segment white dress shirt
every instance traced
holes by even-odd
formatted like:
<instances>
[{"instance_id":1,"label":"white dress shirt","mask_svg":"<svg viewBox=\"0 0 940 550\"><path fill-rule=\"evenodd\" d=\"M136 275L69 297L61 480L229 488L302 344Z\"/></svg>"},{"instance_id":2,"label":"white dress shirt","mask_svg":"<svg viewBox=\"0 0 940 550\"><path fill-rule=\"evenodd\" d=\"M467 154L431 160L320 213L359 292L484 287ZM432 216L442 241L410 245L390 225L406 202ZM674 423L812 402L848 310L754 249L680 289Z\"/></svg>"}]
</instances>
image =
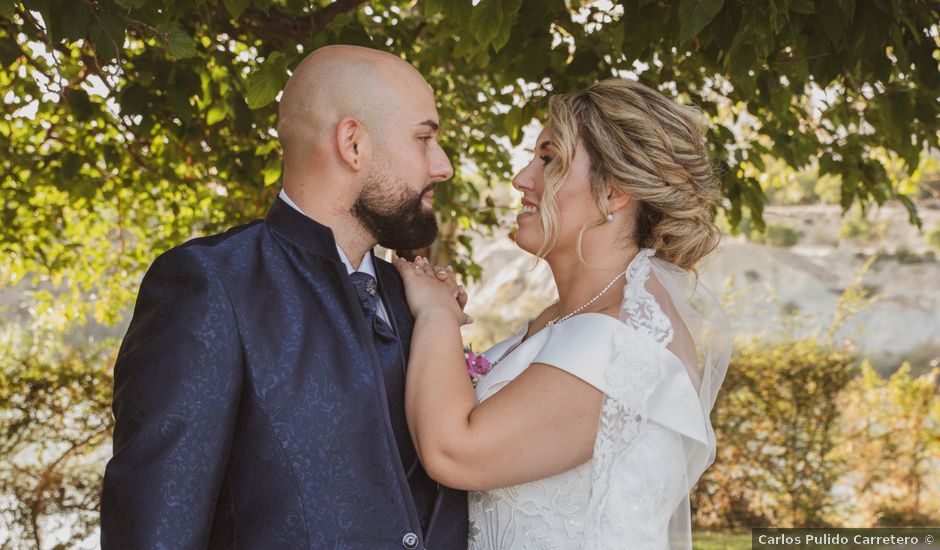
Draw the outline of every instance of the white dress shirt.
<instances>
[{"instance_id":1,"label":"white dress shirt","mask_svg":"<svg viewBox=\"0 0 940 550\"><path fill-rule=\"evenodd\" d=\"M344 252L337 243L337 250L340 258L346 267L348 274L359 272L367 274L377 279L371 253L367 251L364 255L360 263L358 270L354 268ZM385 322L390 325L389 318L384 303L379 295L378 300L377 315ZM286 193L284 189L279 192L279 197L290 206L302 214L308 217L289 197Z\"/></svg>"}]
</instances>

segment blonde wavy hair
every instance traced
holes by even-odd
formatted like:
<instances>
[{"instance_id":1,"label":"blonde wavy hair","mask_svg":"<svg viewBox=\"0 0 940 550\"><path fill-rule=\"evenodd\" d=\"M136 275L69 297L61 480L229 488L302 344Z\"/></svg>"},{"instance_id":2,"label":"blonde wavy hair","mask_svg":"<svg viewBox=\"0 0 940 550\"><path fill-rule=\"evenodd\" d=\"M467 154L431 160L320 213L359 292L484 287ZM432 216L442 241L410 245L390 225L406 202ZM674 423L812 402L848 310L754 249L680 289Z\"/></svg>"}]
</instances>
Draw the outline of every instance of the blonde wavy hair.
<instances>
[{"instance_id":1,"label":"blonde wavy hair","mask_svg":"<svg viewBox=\"0 0 940 550\"><path fill-rule=\"evenodd\" d=\"M705 139L705 120L697 108L682 105L639 83L613 77L595 84L582 91L551 97L546 127L558 152L555 161L547 166L545 174L545 189L540 201L541 219L545 237L537 256L542 258L557 243L559 222L556 195L569 173L579 138L590 159L590 187L599 211L599 217L583 226L577 244L579 257L585 231L605 223L609 208L607 197L610 188L617 188L636 202L636 224L629 238L642 248L656 248L656 256L692 272L700 260L716 248L720 239L719 231L713 220L713 205L719 195L719 183L712 168Z\"/></svg>"}]
</instances>

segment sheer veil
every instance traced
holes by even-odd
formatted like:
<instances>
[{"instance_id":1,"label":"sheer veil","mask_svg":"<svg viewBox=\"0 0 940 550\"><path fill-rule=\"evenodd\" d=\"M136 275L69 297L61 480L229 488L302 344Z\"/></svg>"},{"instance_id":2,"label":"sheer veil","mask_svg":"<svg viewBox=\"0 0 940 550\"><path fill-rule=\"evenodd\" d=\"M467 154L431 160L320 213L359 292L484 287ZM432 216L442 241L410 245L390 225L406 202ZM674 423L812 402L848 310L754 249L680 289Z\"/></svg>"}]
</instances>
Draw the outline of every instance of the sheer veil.
<instances>
[{"instance_id":1,"label":"sheer veil","mask_svg":"<svg viewBox=\"0 0 940 550\"><path fill-rule=\"evenodd\" d=\"M713 463L716 453L716 439L710 418L721 384L727 372L732 352L732 334L729 321L720 303L693 274L659 258L650 257L651 273L645 285L669 320L673 330L673 337L666 348L681 360L696 392L707 439L704 443L688 437L683 437L686 465L686 477L683 498L669 520L670 548L691 548L691 520L688 499L692 488L706 469Z\"/></svg>"},{"instance_id":2,"label":"sheer veil","mask_svg":"<svg viewBox=\"0 0 940 550\"><path fill-rule=\"evenodd\" d=\"M654 249L642 249L629 266L620 317L626 327L615 339L614 346L618 350L611 371L614 390L606 396L595 450L594 488L589 507L586 549L635 547L691 550L691 517L689 499L691 489L716 456L716 438L709 418L720 386L726 374L732 351L732 334L726 312L695 275L655 256Z\"/></svg>"}]
</instances>

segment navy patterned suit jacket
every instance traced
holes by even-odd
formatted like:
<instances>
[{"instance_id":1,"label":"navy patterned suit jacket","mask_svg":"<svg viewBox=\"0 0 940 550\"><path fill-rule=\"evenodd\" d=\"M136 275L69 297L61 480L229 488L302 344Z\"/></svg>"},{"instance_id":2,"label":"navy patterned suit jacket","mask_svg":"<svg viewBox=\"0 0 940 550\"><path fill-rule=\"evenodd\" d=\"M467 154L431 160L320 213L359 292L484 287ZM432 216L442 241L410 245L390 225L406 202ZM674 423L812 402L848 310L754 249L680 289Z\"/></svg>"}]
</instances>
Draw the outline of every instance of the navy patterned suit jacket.
<instances>
[{"instance_id":1,"label":"navy patterned suit jacket","mask_svg":"<svg viewBox=\"0 0 940 550\"><path fill-rule=\"evenodd\" d=\"M101 509L101 536L104 549L400 549L404 548L465 549L467 537L466 493L437 486L418 465L402 465L392 430L381 369L361 307L336 249L332 232L278 199L265 219L217 235L193 240L158 257L144 278L132 320L115 364L114 455L106 468ZM398 273L389 263L374 259L380 291L407 358L413 322Z\"/></svg>"}]
</instances>

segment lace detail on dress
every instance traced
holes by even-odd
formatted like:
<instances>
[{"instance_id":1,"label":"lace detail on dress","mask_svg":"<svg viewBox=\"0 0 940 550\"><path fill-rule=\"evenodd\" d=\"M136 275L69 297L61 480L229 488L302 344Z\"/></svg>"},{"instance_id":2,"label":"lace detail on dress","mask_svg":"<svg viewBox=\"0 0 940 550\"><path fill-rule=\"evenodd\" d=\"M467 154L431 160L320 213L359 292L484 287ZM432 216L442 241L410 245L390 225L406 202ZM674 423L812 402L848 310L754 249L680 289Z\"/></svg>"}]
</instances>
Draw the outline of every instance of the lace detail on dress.
<instances>
[{"instance_id":1,"label":"lace detail on dress","mask_svg":"<svg viewBox=\"0 0 940 550\"><path fill-rule=\"evenodd\" d=\"M589 491L591 462L546 479L510 487L483 492L469 492L471 509L469 550L508 550L512 549L537 550L561 550L580 540L583 532L587 503L585 496Z\"/></svg>"},{"instance_id":2,"label":"lace detail on dress","mask_svg":"<svg viewBox=\"0 0 940 550\"><path fill-rule=\"evenodd\" d=\"M656 341L666 346L673 340L673 329L668 317L664 314L656 300L645 288L652 267L649 258L655 254L655 249L641 249L628 267L626 276L627 282L624 292L623 310L627 315L623 320L626 325L652 337Z\"/></svg>"},{"instance_id":3,"label":"lace detail on dress","mask_svg":"<svg viewBox=\"0 0 940 550\"><path fill-rule=\"evenodd\" d=\"M674 506L670 506L674 496L665 482L671 477L650 474L651 469L643 458L645 444L641 440L648 419L647 412L649 398L664 376L662 361L663 350L673 337L672 325L654 298L644 287L651 270L649 258L654 250L643 249L628 268L622 319L627 327L615 335L613 359L604 374L610 390L604 400L598 433L594 448L592 489L585 532L585 548L593 550L665 547L665 528Z\"/></svg>"}]
</instances>

